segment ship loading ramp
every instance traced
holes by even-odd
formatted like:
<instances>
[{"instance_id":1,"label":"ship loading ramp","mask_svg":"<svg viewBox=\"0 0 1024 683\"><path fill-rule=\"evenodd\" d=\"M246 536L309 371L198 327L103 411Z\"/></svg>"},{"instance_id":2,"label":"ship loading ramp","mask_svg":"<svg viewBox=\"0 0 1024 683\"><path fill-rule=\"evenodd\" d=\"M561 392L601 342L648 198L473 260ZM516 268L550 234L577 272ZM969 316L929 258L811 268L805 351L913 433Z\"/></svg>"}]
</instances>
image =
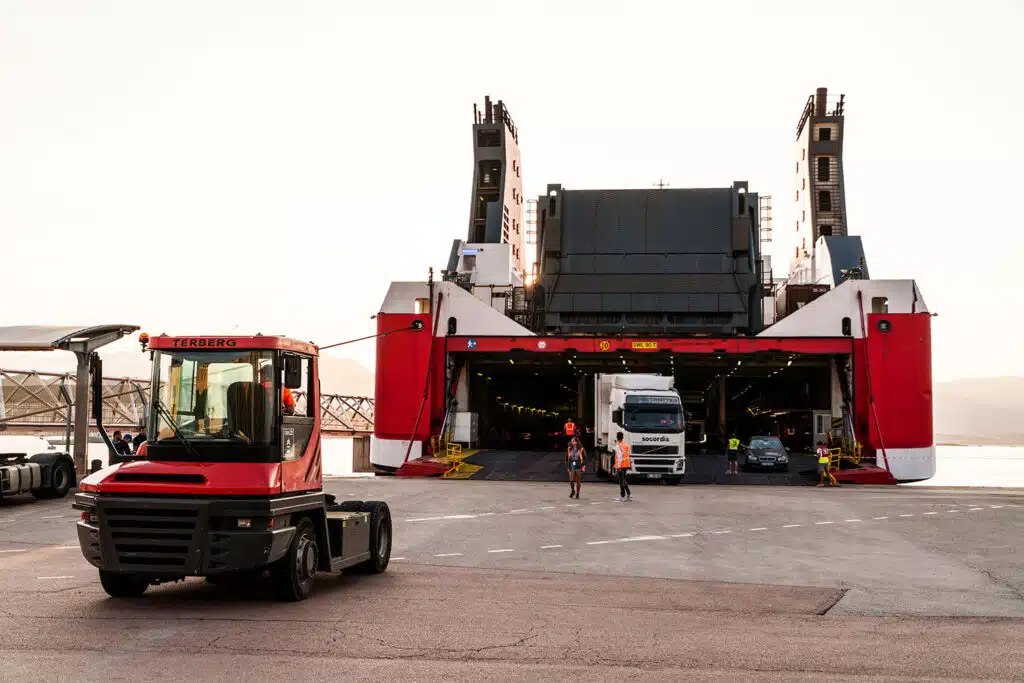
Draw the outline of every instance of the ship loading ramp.
<instances>
[{"instance_id":1,"label":"ship loading ramp","mask_svg":"<svg viewBox=\"0 0 1024 683\"><path fill-rule=\"evenodd\" d=\"M740 483L785 484L804 483L814 477L814 444L831 424L834 368L847 365L852 348L849 339L801 340L709 339L619 339L571 337L513 338L465 338L448 338L450 362L462 370L456 395L455 439L475 450L465 461L483 468L470 477L481 479L562 481L565 477L566 419L574 419L589 454L594 452L595 375L632 373L673 376L688 421L685 483ZM779 435L792 455L787 471L746 472L726 478L725 442L733 433L746 443L752 436ZM595 467L589 466L587 479L595 479Z\"/></svg>"}]
</instances>

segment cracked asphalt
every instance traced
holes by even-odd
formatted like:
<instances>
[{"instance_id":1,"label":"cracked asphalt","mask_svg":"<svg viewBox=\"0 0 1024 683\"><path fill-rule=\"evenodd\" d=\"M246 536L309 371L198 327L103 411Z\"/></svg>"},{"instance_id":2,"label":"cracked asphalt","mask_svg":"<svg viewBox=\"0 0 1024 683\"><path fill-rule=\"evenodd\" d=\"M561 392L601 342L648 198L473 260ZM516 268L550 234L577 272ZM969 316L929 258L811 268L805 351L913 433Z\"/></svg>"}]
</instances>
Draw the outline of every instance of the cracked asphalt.
<instances>
[{"instance_id":1,"label":"cracked asphalt","mask_svg":"<svg viewBox=\"0 0 1024 683\"><path fill-rule=\"evenodd\" d=\"M70 501L0 500L0 629L4 630L4 680L40 678L57 681L306 680L698 680L729 681L1024 680L1024 559L1021 552L1024 490L846 488L838 489L636 486L632 503L614 504L612 486L586 485L578 503L558 484L381 480L331 480L325 487L340 497L389 500L395 519L395 561L382 576L320 576L313 597L302 604L276 603L265 584L214 587L197 579L153 588L139 600L108 600L76 546Z\"/></svg>"}]
</instances>

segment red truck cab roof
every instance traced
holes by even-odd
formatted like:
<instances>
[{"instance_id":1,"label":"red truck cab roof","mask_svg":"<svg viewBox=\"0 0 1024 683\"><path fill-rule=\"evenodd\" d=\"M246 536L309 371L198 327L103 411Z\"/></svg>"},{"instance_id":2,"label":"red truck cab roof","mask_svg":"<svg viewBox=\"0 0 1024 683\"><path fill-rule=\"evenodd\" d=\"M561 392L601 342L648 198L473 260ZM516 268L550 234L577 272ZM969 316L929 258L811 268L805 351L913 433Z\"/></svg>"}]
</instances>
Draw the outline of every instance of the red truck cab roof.
<instances>
[{"instance_id":1,"label":"red truck cab roof","mask_svg":"<svg viewBox=\"0 0 1024 683\"><path fill-rule=\"evenodd\" d=\"M173 336L161 335L148 338L148 348L162 350L199 349L237 349L242 350L257 349L286 350L316 356L319 350L315 344L278 336Z\"/></svg>"}]
</instances>

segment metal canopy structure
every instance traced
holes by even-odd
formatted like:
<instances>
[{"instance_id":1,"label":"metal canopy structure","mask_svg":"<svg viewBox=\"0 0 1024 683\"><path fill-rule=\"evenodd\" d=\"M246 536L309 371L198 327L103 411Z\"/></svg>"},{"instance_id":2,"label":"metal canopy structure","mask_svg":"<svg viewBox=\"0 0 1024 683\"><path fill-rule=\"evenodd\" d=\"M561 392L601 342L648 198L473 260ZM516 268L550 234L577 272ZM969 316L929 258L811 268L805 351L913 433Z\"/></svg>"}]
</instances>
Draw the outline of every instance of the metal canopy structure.
<instances>
[{"instance_id":1,"label":"metal canopy structure","mask_svg":"<svg viewBox=\"0 0 1024 683\"><path fill-rule=\"evenodd\" d=\"M0 327L0 351L46 351L61 350L73 352L77 358L77 380L75 388L74 463L79 475L87 471L87 457L89 410L89 384L90 360L98 349L138 330L139 326L123 324L108 324L95 326L22 326Z\"/></svg>"},{"instance_id":2,"label":"metal canopy structure","mask_svg":"<svg viewBox=\"0 0 1024 683\"><path fill-rule=\"evenodd\" d=\"M0 327L0 351L41 351L64 350L75 352L91 352L138 330L139 326L118 324L110 324L89 327L75 326L22 326Z\"/></svg>"}]
</instances>

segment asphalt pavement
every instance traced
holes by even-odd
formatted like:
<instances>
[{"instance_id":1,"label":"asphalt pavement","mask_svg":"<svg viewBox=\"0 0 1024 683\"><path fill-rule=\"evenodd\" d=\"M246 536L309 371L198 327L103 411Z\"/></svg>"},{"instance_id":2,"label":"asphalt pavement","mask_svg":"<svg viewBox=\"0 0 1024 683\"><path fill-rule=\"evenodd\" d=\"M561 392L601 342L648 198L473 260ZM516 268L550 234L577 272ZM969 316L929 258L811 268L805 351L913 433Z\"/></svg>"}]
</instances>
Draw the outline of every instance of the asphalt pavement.
<instances>
[{"instance_id":1,"label":"asphalt pavement","mask_svg":"<svg viewBox=\"0 0 1024 683\"><path fill-rule=\"evenodd\" d=\"M634 676L655 680L1024 680L1024 555L1021 548L1024 490L971 489L633 486L635 501L615 503L615 486L587 483L578 502L561 483L378 479L329 481L324 487L341 498L388 500L396 523L392 566L382 576L321 576L311 599L295 605L274 602L266 585L214 587L198 579L152 588L141 599L109 600L77 548L70 500L37 502L29 498L0 501L0 621L5 643L4 679L93 680L324 680L620 680Z\"/></svg>"}]
</instances>

